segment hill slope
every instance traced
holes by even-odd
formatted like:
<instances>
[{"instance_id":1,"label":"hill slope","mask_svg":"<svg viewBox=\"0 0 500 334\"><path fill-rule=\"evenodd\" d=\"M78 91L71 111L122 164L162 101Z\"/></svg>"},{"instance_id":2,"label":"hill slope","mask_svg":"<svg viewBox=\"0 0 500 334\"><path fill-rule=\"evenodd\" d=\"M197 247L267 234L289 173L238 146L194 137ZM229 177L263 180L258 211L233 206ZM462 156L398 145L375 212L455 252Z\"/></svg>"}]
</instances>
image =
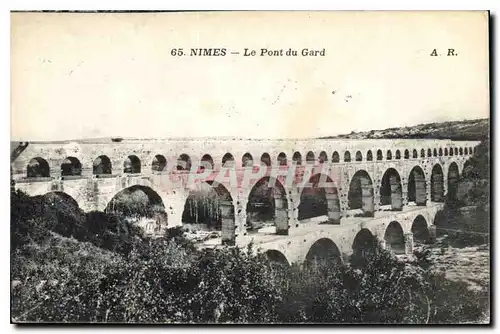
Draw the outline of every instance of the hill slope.
<instances>
[{"instance_id":1,"label":"hill slope","mask_svg":"<svg viewBox=\"0 0 500 334\"><path fill-rule=\"evenodd\" d=\"M456 121L433 123L429 123L408 127L398 127L381 130L374 130L362 132L352 132L348 134L339 135L335 136L321 137L323 139L417 139L421 138L426 139L441 139L464 140L486 140L489 136L489 128L490 126L489 119L477 119L475 120Z\"/></svg>"}]
</instances>

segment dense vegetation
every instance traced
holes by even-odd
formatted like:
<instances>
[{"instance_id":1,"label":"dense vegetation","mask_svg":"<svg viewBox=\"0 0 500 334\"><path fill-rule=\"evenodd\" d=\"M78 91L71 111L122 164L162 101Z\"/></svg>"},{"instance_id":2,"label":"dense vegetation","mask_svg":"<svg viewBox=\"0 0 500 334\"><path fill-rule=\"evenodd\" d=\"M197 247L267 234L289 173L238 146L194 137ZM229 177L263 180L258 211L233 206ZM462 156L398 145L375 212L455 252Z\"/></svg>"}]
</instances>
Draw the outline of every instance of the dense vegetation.
<instances>
[{"instance_id":1,"label":"dense vegetation","mask_svg":"<svg viewBox=\"0 0 500 334\"><path fill-rule=\"evenodd\" d=\"M97 212L83 213L74 204L48 197L29 197L19 192L12 192L11 237L12 320L16 322L36 321L55 322L191 322L213 323L218 322L272 323L293 322L365 323L442 323L473 322L481 319L489 304L488 293L470 291L465 283L452 282L429 269L429 262L424 253L416 253L416 260L403 262L376 245L361 257L354 254L347 264L318 263L302 268L294 265L290 268L271 264L263 254L255 254L251 249L225 248L213 250L198 250L183 237L181 229L170 229L162 238L150 239L143 236L141 231L120 217Z\"/></svg>"}]
</instances>

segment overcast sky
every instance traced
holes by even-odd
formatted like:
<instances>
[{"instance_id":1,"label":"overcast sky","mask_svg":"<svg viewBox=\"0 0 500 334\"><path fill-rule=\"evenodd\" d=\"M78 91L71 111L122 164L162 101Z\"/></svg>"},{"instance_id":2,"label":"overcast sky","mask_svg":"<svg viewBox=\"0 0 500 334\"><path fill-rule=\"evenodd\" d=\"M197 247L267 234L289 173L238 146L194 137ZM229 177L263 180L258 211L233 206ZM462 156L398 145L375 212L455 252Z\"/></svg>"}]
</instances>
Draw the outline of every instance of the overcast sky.
<instances>
[{"instance_id":1,"label":"overcast sky","mask_svg":"<svg viewBox=\"0 0 500 334\"><path fill-rule=\"evenodd\" d=\"M487 14L480 12L458 13L391 13L304 13L227 13L88 14L12 14L12 118L12 140L53 140L116 136L129 137L184 137L229 136L267 138L313 137L437 121L484 118L489 116ZM261 48L278 49L326 49L325 57L243 57L244 48L255 49L258 55ZM171 48L182 48L186 51L195 48L226 48L241 54L222 57L173 57ZM454 48L459 56L445 56L448 48ZM435 47L442 56L429 56Z\"/></svg>"}]
</instances>

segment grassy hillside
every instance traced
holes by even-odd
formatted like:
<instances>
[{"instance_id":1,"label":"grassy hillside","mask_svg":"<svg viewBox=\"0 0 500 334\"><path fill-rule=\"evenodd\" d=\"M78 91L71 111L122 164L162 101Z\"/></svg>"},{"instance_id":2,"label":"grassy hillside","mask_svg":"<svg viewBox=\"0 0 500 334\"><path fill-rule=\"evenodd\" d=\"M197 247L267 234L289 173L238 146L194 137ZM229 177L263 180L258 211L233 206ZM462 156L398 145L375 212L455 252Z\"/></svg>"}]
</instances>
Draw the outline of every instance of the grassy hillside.
<instances>
[{"instance_id":1,"label":"grassy hillside","mask_svg":"<svg viewBox=\"0 0 500 334\"><path fill-rule=\"evenodd\" d=\"M405 127L397 127L380 130L374 130L362 132L353 132L346 134L334 136L321 137L325 139L414 139L422 138L429 139L475 140L484 140L489 138L489 130L490 124L489 119L478 119L474 120L456 121L420 124L415 126Z\"/></svg>"}]
</instances>

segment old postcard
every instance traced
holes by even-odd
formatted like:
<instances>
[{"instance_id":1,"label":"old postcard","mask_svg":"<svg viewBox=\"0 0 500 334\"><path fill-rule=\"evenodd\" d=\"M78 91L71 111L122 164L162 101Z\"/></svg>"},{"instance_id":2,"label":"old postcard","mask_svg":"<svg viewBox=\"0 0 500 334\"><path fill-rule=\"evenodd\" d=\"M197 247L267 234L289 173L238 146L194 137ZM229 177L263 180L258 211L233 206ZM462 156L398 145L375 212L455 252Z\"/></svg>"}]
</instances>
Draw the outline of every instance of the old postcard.
<instances>
[{"instance_id":1,"label":"old postcard","mask_svg":"<svg viewBox=\"0 0 500 334\"><path fill-rule=\"evenodd\" d=\"M195 324L228 323L429 324L490 323L489 13L484 11L372 12L331 12L12 12L11 21L11 323L96 323Z\"/></svg>"}]
</instances>

